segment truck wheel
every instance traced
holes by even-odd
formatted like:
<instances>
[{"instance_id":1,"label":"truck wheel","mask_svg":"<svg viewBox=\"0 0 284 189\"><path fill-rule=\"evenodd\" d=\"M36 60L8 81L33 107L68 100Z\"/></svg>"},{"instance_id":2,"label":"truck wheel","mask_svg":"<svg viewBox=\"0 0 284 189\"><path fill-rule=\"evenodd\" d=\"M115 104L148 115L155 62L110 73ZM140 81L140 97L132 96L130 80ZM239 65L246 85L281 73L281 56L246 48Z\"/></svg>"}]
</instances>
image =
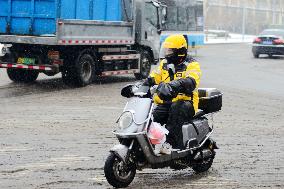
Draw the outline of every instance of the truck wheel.
<instances>
[{"instance_id":1,"label":"truck wheel","mask_svg":"<svg viewBox=\"0 0 284 189\"><path fill-rule=\"evenodd\" d=\"M94 71L94 60L92 56L88 54L84 54L76 61L75 66L75 67L70 68L69 73L70 74L67 74L65 79L69 80L73 80L72 83L79 87L83 87L92 83L94 76L95 72Z\"/></svg>"},{"instance_id":2,"label":"truck wheel","mask_svg":"<svg viewBox=\"0 0 284 189\"><path fill-rule=\"evenodd\" d=\"M7 69L7 72L8 76L12 81L17 82L23 82L28 83L33 82L38 78L39 72L32 70L23 70L11 69Z\"/></svg>"},{"instance_id":3,"label":"truck wheel","mask_svg":"<svg viewBox=\"0 0 284 189\"><path fill-rule=\"evenodd\" d=\"M108 157L105 163L104 170L105 176L107 180L113 187L118 188L124 188L130 185L134 178L136 173L136 168L133 166L126 166L124 162L118 157L113 153L111 153Z\"/></svg>"},{"instance_id":4,"label":"truck wheel","mask_svg":"<svg viewBox=\"0 0 284 189\"><path fill-rule=\"evenodd\" d=\"M153 61L148 51L144 50L142 50L140 54L141 54L140 63L140 73L136 73L134 74L136 79L139 80L147 78L149 75L151 70L151 66L153 62Z\"/></svg>"}]
</instances>

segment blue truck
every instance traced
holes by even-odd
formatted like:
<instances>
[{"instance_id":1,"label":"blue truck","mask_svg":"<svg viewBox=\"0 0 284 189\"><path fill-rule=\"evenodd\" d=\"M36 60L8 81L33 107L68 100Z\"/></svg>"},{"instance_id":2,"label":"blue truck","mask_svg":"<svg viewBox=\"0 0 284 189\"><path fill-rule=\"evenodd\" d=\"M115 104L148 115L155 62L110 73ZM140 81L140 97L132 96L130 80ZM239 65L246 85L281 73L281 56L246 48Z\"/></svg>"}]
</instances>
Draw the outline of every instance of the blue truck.
<instances>
[{"instance_id":1,"label":"blue truck","mask_svg":"<svg viewBox=\"0 0 284 189\"><path fill-rule=\"evenodd\" d=\"M160 37L167 15L167 10L165 5L157 1L145 0L0 0L0 43L4 44L5 50L0 58L0 68L5 68L10 79L16 82L30 82L35 81L41 72L51 77L61 72L63 81L67 84L74 84L78 86L85 86L89 84L98 77L123 74L134 74L137 79L144 78L148 76L152 64L159 59Z\"/></svg>"}]
</instances>

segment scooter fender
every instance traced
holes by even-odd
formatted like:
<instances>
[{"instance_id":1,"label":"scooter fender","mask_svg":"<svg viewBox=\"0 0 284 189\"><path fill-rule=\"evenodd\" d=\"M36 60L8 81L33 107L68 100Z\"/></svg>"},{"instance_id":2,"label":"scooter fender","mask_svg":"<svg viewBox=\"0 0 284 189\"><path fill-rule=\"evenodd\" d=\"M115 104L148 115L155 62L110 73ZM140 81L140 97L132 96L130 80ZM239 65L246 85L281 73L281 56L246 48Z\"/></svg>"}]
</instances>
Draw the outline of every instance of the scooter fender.
<instances>
[{"instance_id":1,"label":"scooter fender","mask_svg":"<svg viewBox=\"0 0 284 189\"><path fill-rule=\"evenodd\" d=\"M112 152L118 156L123 162L126 162L127 154L128 154L128 150L129 150L127 146L120 144L118 144L111 148L110 152Z\"/></svg>"},{"instance_id":2,"label":"scooter fender","mask_svg":"<svg viewBox=\"0 0 284 189\"><path fill-rule=\"evenodd\" d=\"M213 149L219 149L219 148L216 142L212 139L211 140L213 143Z\"/></svg>"}]
</instances>

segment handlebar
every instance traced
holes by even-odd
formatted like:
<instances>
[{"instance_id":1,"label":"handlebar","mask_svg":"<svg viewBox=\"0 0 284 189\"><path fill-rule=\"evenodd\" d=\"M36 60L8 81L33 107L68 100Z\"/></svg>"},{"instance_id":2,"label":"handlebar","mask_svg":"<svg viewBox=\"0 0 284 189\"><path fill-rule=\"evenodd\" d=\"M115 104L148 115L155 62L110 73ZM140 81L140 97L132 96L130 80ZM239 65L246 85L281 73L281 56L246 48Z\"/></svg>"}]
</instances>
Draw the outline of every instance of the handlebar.
<instances>
[{"instance_id":1,"label":"handlebar","mask_svg":"<svg viewBox=\"0 0 284 189\"><path fill-rule=\"evenodd\" d=\"M151 87L143 85L141 82L138 82L138 83L127 85L121 90L121 95L127 98L130 98L136 96L142 98L152 98L152 97L156 91L157 87L157 85Z\"/></svg>"}]
</instances>

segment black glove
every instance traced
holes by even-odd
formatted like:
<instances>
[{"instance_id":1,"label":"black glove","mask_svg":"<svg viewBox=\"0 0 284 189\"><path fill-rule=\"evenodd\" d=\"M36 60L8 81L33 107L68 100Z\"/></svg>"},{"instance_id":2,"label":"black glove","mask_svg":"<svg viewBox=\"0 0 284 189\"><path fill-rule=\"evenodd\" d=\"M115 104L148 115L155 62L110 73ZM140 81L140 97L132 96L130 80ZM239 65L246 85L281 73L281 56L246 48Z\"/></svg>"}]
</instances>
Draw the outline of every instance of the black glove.
<instances>
[{"instance_id":1,"label":"black glove","mask_svg":"<svg viewBox=\"0 0 284 189\"><path fill-rule=\"evenodd\" d=\"M133 84L129 84L125 86L124 86L121 91L121 95L124 97L129 98L133 97L134 95L132 90L134 85Z\"/></svg>"},{"instance_id":2,"label":"black glove","mask_svg":"<svg viewBox=\"0 0 284 189\"><path fill-rule=\"evenodd\" d=\"M157 89L157 93L161 100L167 101L171 101L174 98L180 93L184 93L188 95L192 94L192 92L196 87L196 83L194 79L192 78L184 78L186 79L182 79L174 80L168 83L163 83L165 82L160 83Z\"/></svg>"},{"instance_id":3,"label":"black glove","mask_svg":"<svg viewBox=\"0 0 284 189\"><path fill-rule=\"evenodd\" d=\"M196 83L194 79L189 77L187 78L185 78L171 81L169 84L171 87L174 92L175 90L175 93L180 93L191 94L194 89L195 91L196 85Z\"/></svg>"},{"instance_id":4,"label":"black glove","mask_svg":"<svg viewBox=\"0 0 284 189\"><path fill-rule=\"evenodd\" d=\"M143 81L142 85L151 87L155 85L155 79L151 77L149 77L144 80Z\"/></svg>"},{"instance_id":5,"label":"black glove","mask_svg":"<svg viewBox=\"0 0 284 189\"><path fill-rule=\"evenodd\" d=\"M177 94L172 88L169 84L163 82L159 84L157 88L157 94L161 100L166 101L170 101L177 96Z\"/></svg>"}]
</instances>

